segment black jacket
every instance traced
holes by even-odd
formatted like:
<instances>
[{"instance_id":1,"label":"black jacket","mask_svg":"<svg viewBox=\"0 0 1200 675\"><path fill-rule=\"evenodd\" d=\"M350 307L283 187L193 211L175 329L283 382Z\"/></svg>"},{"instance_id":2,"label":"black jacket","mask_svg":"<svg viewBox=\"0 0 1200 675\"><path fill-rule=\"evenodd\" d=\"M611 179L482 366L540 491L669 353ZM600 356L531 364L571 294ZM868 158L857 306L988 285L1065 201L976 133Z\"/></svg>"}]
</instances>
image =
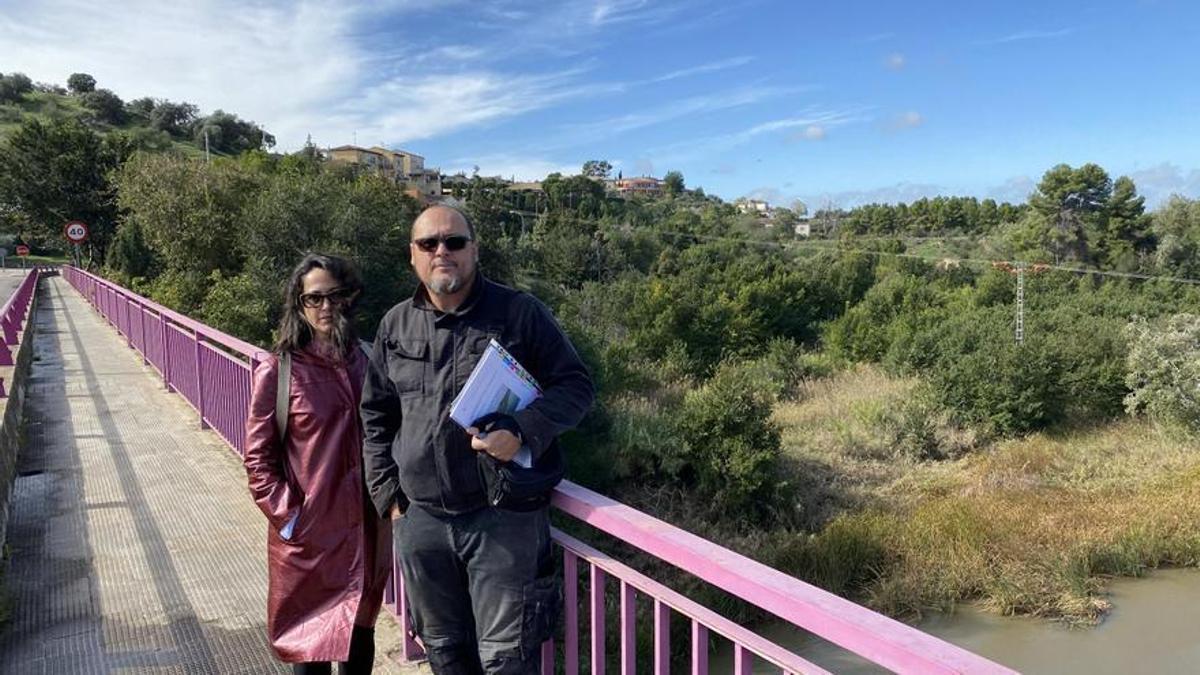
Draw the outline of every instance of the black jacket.
<instances>
[{"instance_id":1,"label":"black jacket","mask_svg":"<svg viewBox=\"0 0 1200 675\"><path fill-rule=\"evenodd\" d=\"M363 447L365 477L370 496L379 514L384 517L395 503L406 509L411 501L434 513L453 514L469 512L488 505L469 435L449 418L449 408L492 338L497 340L538 380L544 394L515 415L523 440L537 458L548 452L560 452L556 438L579 423L592 403L594 391L587 369L547 308L536 298L477 276L472 292L456 312L442 313L431 306L423 288L387 312L380 325L362 391L361 412L365 436Z\"/></svg>"}]
</instances>

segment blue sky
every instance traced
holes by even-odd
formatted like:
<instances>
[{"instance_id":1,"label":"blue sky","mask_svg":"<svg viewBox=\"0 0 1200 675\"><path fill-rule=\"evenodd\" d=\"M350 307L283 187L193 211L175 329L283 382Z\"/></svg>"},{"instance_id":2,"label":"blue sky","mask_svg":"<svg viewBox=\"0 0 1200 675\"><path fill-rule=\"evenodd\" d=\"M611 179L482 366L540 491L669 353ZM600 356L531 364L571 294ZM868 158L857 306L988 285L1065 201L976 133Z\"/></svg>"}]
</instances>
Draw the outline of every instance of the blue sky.
<instances>
[{"instance_id":1,"label":"blue sky","mask_svg":"<svg viewBox=\"0 0 1200 675\"><path fill-rule=\"evenodd\" d=\"M1115 175L1130 174L1153 203L1174 192L1200 197L1200 3L1168 0L1113 2L752 2L604 0L550 2L245 2L198 0L179 7L139 0L110 7L78 0L0 1L0 72L24 71L36 80L62 82L70 72L85 71L126 99L150 95L233 111L275 132L283 150L297 149L309 134L318 145L382 144L423 154L430 166L529 179L554 171L575 171L587 159L607 159L627 176L681 170L688 183L730 199L750 194L785 203L799 197L813 206L911 199L930 194L971 194L1020 201L1050 165L1094 161Z\"/></svg>"}]
</instances>

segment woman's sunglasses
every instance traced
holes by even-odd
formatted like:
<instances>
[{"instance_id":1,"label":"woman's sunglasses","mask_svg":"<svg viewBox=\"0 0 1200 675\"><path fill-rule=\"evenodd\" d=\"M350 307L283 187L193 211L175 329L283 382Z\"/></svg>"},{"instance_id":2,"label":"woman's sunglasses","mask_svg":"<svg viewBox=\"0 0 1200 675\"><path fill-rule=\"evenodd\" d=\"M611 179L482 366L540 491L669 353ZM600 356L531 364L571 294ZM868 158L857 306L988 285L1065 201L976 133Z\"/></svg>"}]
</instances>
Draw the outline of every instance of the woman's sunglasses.
<instances>
[{"instance_id":1,"label":"woman's sunglasses","mask_svg":"<svg viewBox=\"0 0 1200 675\"><path fill-rule=\"evenodd\" d=\"M471 240L470 236L460 235L452 235L444 237L427 237L413 240L413 243L422 251L428 253L432 253L436 251L439 244L444 244L449 251L458 251L463 249Z\"/></svg>"},{"instance_id":2,"label":"woman's sunglasses","mask_svg":"<svg viewBox=\"0 0 1200 675\"><path fill-rule=\"evenodd\" d=\"M321 307L327 299L333 307L342 307L350 303L353 298L354 293L350 290L346 289L335 289L326 293L304 293L300 295L301 304L306 308L315 309Z\"/></svg>"}]
</instances>

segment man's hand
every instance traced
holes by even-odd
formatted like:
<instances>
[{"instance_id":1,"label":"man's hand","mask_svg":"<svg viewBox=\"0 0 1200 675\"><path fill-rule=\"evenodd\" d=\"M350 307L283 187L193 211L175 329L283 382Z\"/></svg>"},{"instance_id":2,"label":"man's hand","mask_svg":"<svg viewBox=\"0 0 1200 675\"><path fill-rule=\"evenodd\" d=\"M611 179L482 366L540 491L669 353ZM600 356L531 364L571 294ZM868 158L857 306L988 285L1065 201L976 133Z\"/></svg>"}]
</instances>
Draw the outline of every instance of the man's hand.
<instances>
[{"instance_id":1,"label":"man's hand","mask_svg":"<svg viewBox=\"0 0 1200 675\"><path fill-rule=\"evenodd\" d=\"M389 515L391 520L396 520L403 517L404 513L400 508L398 504L393 504L390 510Z\"/></svg>"},{"instance_id":2,"label":"man's hand","mask_svg":"<svg viewBox=\"0 0 1200 675\"><path fill-rule=\"evenodd\" d=\"M498 460L508 462L514 457L521 446L521 440L508 430L502 429L489 432L481 432L475 427L471 427L466 430L473 436L470 446L477 451L485 452Z\"/></svg>"},{"instance_id":3,"label":"man's hand","mask_svg":"<svg viewBox=\"0 0 1200 675\"><path fill-rule=\"evenodd\" d=\"M506 462L511 461L522 445L519 426L511 416L501 413L490 413L476 420L466 431L472 436L471 446L477 451L485 452L500 461Z\"/></svg>"}]
</instances>

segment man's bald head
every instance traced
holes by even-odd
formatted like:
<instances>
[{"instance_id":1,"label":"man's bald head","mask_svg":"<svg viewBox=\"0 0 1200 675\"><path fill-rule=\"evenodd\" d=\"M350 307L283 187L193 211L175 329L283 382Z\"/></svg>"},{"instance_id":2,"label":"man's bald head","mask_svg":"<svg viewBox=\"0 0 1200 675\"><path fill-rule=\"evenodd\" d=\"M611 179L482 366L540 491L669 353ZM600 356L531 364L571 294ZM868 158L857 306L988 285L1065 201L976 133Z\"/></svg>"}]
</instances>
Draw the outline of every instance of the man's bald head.
<instances>
[{"instance_id":1,"label":"man's bald head","mask_svg":"<svg viewBox=\"0 0 1200 675\"><path fill-rule=\"evenodd\" d=\"M414 233L418 230L418 223L423 225L430 220L440 223L451 221L457 221L464 225L473 241L476 237L476 231L473 223L464 212L457 208L445 205L432 205L423 210L414 221L412 229Z\"/></svg>"}]
</instances>

